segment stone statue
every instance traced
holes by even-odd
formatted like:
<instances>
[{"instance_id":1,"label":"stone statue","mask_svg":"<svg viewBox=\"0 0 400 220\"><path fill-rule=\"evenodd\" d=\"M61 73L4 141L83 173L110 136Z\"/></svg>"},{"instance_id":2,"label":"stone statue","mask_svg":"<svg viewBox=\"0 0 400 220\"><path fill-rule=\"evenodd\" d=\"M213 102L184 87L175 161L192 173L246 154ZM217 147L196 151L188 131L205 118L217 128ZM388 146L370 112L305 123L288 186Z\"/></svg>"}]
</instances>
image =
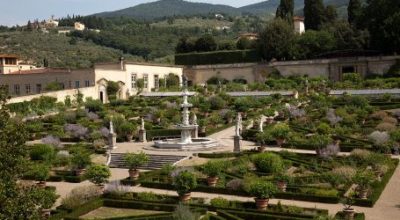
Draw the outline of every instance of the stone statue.
<instances>
[{"instance_id":1,"label":"stone statue","mask_svg":"<svg viewBox=\"0 0 400 220\"><path fill-rule=\"evenodd\" d=\"M112 120L110 120L110 126L109 124L110 130L109 128L110 131L109 132L110 134L114 134L114 129Z\"/></svg>"},{"instance_id":2,"label":"stone statue","mask_svg":"<svg viewBox=\"0 0 400 220\"><path fill-rule=\"evenodd\" d=\"M193 114L192 120L192 124L195 125L197 125L197 115L195 114Z\"/></svg>"},{"instance_id":3,"label":"stone statue","mask_svg":"<svg viewBox=\"0 0 400 220\"><path fill-rule=\"evenodd\" d=\"M140 131L141 130L145 130L144 120L142 116L141 121Z\"/></svg>"},{"instance_id":4,"label":"stone statue","mask_svg":"<svg viewBox=\"0 0 400 220\"><path fill-rule=\"evenodd\" d=\"M236 125L235 136L240 136L240 135L242 128L242 118L240 113L238 113L236 120Z\"/></svg>"}]
</instances>

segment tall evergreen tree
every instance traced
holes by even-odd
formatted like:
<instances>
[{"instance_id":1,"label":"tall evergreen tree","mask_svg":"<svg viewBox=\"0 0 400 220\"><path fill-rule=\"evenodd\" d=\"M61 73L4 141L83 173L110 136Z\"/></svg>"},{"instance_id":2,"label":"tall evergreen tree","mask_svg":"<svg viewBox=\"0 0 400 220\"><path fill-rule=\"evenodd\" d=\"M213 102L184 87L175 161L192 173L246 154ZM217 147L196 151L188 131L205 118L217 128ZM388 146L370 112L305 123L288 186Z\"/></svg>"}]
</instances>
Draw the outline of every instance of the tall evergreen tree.
<instances>
[{"instance_id":1,"label":"tall evergreen tree","mask_svg":"<svg viewBox=\"0 0 400 220\"><path fill-rule=\"evenodd\" d=\"M305 25L306 29L309 29L318 30L321 26L324 20L325 16L325 9L322 0L304 0L304 7Z\"/></svg>"},{"instance_id":2,"label":"tall evergreen tree","mask_svg":"<svg viewBox=\"0 0 400 220\"><path fill-rule=\"evenodd\" d=\"M348 9L347 7L348 17L348 22L353 25L356 24L357 20L358 20L360 15L361 15L362 11L361 1L359 0L349 0Z\"/></svg>"},{"instance_id":3,"label":"tall evergreen tree","mask_svg":"<svg viewBox=\"0 0 400 220\"><path fill-rule=\"evenodd\" d=\"M292 22L294 11L294 0L281 0L276 12L276 18L281 18L288 21L289 23L293 23Z\"/></svg>"}]
</instances>

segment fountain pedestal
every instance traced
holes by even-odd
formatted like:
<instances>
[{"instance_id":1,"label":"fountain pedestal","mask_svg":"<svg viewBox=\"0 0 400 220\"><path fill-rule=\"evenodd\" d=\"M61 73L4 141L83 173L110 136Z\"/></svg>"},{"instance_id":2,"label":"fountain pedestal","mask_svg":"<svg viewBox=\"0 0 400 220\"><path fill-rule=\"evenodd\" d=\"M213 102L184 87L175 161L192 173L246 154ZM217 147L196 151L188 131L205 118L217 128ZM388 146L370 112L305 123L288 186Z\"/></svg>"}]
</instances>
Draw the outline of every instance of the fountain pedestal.
<instances>
[{"instance_id":1,"label":"fountain pedestal","mask_svg":"<svg viewBox=\"0 0 400 220\"><path fill-rule=\"evenodd\" d=\"M197 135L198 125L194 123L192 126L189 122L189 117L190 113L189 108L191 108L193 104L188 103L189 92L185 89L182 95L183 99L183 102L181 106L183 110L182 111L182 124L177 125L177 129L181 130L181 139L170 139L158 141L155 141L155 147L165 149L193 149L208 148L215 147L219 146L218 142L212 139L206 138L198 138L195 134L193 139L192 134L194 130Z\"/></svg>"}]
</instances>

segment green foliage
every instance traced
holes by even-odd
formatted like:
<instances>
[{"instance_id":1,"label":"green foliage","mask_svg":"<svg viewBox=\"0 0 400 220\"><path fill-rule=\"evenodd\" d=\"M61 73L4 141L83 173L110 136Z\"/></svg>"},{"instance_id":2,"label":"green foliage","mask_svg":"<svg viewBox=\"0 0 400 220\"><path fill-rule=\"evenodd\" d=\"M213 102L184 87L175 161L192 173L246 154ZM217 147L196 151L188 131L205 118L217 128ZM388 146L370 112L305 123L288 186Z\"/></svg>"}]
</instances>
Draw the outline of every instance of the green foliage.
<instances>
[{"instance_id":1,"label":"green foliage","mask_svg":"<svg viewBox=\"0 0 400 220\"><path fill-rule=\"evenodd\" d=\"M222 197L216 197L218 198L214 198L210 200L210 204L215 207L226 208L230 207L230 201Z\"/></svg>"},{"instance_id":2,"label":"green foliage","mask_svg":"<svg viewBox=\"0 0 400 220\"><path fill-rule=\"evenodd\" d=\"M34 178L35 180L40 181L45 181L50 177L49 170L50 172L50 168L49 165L45 164L32 164L27 172L27 175Z\"/></svg>"},{"instance_id":3,"label":"green foliage","mask_svg":"<svg viewBox=\"0 0 400 220\"><path fill-rule=\"evenodd\" d=\"M223 109L226 105L226 101L220 96L214 96L210 98L209 97L209 101L211 105L211 109L214 110L218 110Z\"/></svg>"},{"instance_id":4,"label":"green foliage","mask_svg":"<svg viewBox=\"0 0 400 220\"><path fill-rule=\"evenodd\" d=\"M130 169L136 170L138 167L147 163L148 163L149 159L148 155L147 155L143 152L141 152L136 154L134 153L129 153L125 154L123 158L124 158L125 163L128 167Z\"/></svg>"},{"instance_id":5,"label":"green foliage","mask_svg":"<svg viewBox=\"0 0 400 220\"><path fill-rule=\"evenodd\" d=\"M395 77L400 75L400 59L397 59L395 63L395 64L392 65L388 71L386 75L389 76Z\"/></svg>"},{"instance_id":6,"label":"green foliage","mask_svg":"<svg viewBox=\"0 0 400 220\"><path fill-rule=\"evenodd\" d=\"M158 201L160 200L160 196L152 192L142 192L137 194L137 198L138 200L149 201Z\"/></svg>"},{"instance_id":7,"label":"green foliage","mask_svg":"<svg viewBox=\"0 0 400 220\"><path fill-rule=\"evenodd\" d=\"M261 153L253 156L252 155L252 160L259 171L267 173L282 173L285 168L284 162L282 158L278 155L273 153Z\"/></svg>"},{"instance_id":8,"label":"green foliage","mask_svg":"<svg viewBox=\"0 0 400 220\"><path fill-rule=\"evenodd\" d=\"M55 152L54 147L44 144L37 144L33 146L29 153L31 160L38 160L45 161L49 162L53 160L55 156Z\"/></svg>"},{"instance_id":9,"label":"green foliage","mask_svg":"<svg viewBox=\"0 0 400 220\"><path fill-rule=\"evenodd\" d=\"M48 91L56 91L61 90L63 89L61 84L58 82L51 82L47 84L46 85L45 90Z\"/></svg>"},{"instance_id":10,"label":"green foliage","mask_svg":"<svg viewBox=\"0 0 400 220\"><path fill-rule=\"evenodd\" d=\"M99 46L92 42L84 41L79 41L75 44L70 44L71 38L62 34L61 35L52 33L46 34L34 31L33 32L11 31L10 32L0 33L0 47L3 48L0 52L5 53L17 54L24 60L32 60L36 66L44 66L43 60L44 58L50 67L57 67L77 69L78 68L90 68L94 62L106 62L117 61L122 52L118 50L112 49L107 47ZM127 59L132 58L132 56L124 55ZM19 49L24 47L24 50Z\"/></svg>"},{"instance_id":11,"label":"green foliage","mask_svg":"<svg viewBox=\"0 0 400 220\"><path fill-rule=\"evenodd\" d=\"M176 220L195 220L199 219L199 215L198 214L191 211L190 207L183 204L179 204L173 214L173 219Z\"/></svg>"},{"instance_id":12,"label":"green foliage","mask_svg":"<svg viewBox=\"0 0 400 220\"><path fill-rule=\"evenodd\" d=\"M348 14L348 22L353 25L356 24L357 24L361 21L359 21L362 11L362 5L360 0L350 0L348 6L347 10Z\"/></svg>"},{"instance_id":13,"label":"green foliage","mask_svg":"<svg viewBox=\"0 0 400 220\"><path fill-rule=\"evenodd\" d=\"M270 182L258 181L250 185L250 189L249 193L257 198L262 199L267 199L272 198L277 191L277 187L272 183Z\"/></svg>"},{"instance_id":14,"label":"green foliage","mask_svg":"<svg viewBox=\"0 0 400 220\"><path fill-rule=\"evenodd\" d=\"M227 165L226 161L219 160L217 161L208 161L203 167L203 172L207 175L211 177L215 177L219 176L224 169L226 169Z\"/></svg>"},{"instance_id":15,"label":"green foliage","mask_svg":"<svg viewBox=\"0 0 400 220\"><path fill-rule=\"evenodd\" d=\"M309 144L317 148L325 147L329 144L332 143L332 140L329 135L317 134L310 136L309 139Z\"/></svg>"},{"instance_id":16,"label":"green foliage","mask_svg":"<svg viewBox=\"0 0 400 220\"><path fill-rule=\"evenodd\" d=\"M81 148L77 148L72 152L71 163L76 169L83 169L87 166L91 164L90 153L85 149Z\"/></svg>"},{"instance_id":17,"label":"green foliage","mask_svg":"<svg viewBox=\"0 0 400 220\"><path fill-rule=\"evenodd\" d=\"M212 52L198 53L176 54L175 57L175 65L198 65L215 64L238 63L257 62L261 59L258 51L254 50L233 50L231 51L218 51Z\"/></svg>"},{"instance_id":18,"label":"green foliage","mask_svg":"<svg viewBox=\"0 0 400 220\"><path fill-rule=\"evenodd\" d=\"M108 81L107 84L107 94L110 96L116 96L117 93L120 89L118 82L110 81Z\"/></svg>"},{"instance_id":19,"label":"green foliage","mask_svg":"<svg viewBox=\"0 0 400 220\"><path fill-rule=\"evenodd\" d=\"M357 172L357 173L354 178L354 183L358 185L361 189L367 189L370 187L374 180L374 174L372 171L366 170L367 171Z\"/></svg>"},{"instance_id":20,"label":"green foliage","mask_svg":"<svg viewBox=\"0 0 400 220\"><path fill-rule=\"evenodd\" d=\"M90 112L99 112L103 110L104 110L104 106L102 102L99 100L95 100L90 97L88 98L87 98L85 103L84 106L85 104L85 109L86 109Z\"/></svg>"},{"instance_id":21,"label":"green foliage","mask_svg":"<svg viewBox=\"0 0 400 220\"><path fill-rule=\"evenodd\" d=\"M14 119L10 119L9 109L6 105L7 99L7 94L4 90L0 88L0 201L2 201L0 207L0 219L39 219L41 215L40 211L40 207L49 206L44 201L48 195L43 195L37 187L31 186L21 187L19 183L17 183L27 168L27 163L24 162L28 155L28 150L25 144L27 137L27 132L22 121Z\"/></svg>"},{"instance_id":22,"label":"green foliage","mask_svg":"<svg viewBox=\"0 0 400 220\"><path fill-rule=\"evenodd\" d=\"M325 9L322 0L305 0L304 3L304 11L305 21L304 21L306 29L319 30L324 20L324 16Z\"/></svg>"},{"instance_id":23,"label":"green foliage","mask_svg":"<svg viewBox=\"0 0 400 220\"><path fill-rule=\"evenodd\" d=\"M268 22L265 29L261 32L260 36L260 40L259 47L262 53L264 59L270 60L274 58L280 60L290 59L291 57L290 52L293 47L294 40L294 36L295 37L292 26L288 22L281 19L275 19L275 20Z\"/></svg>"},{"instance_id":24,"label":"green foliage","mask_svg":"<svg viewBox=\"0 0 400 220\"><path fill-rule=\"evenodd\" d=\"M277 123L279 124L275 124L271 129L269 129L266 131L265 132L273 138L276 139L286 139L288 136L290 132L290 128L287 124L283 123Z\"/></svg>"},{"instance_id":25,"label":"green foliage","mask_svg":"<svg viewBox=\"0 0 400 220\"><path fill-rule=\"evenodd\" d=\"M309 59L328 51L330 51L334 49L336 45L336 41L333 34L323 30L319 31L309 30L304 33L296 38L296 50L293 50L292 53L293 56L298 59Z\"/></svg>"},{"instance_id":26,"label":"green foliage","mask_svg":"<svg viewBox=\"0 0 400 220\"><path fill-rule=\"evenodd\" d=\"M86 178L91 182L97 185L101 185L107 183L108 181L108 179L111 175L110 169L105 165L91 165L87 170L85 174Z\"/></svg>"},{"instance_id":27,"label":"green foliage","mask_svg":"<svg viewBox=\"0 0 400 220\"><path fill-rule=\"evenodd\" d=\"M182 195L190 192L197 187L197 180L196 176L192 173L186 170L181 172L174 177L174 185L179 195Z\"/></svg>"},{"instance_id":28,"label":"green foliage","mask_svg":"<svg viewBox=\"0 0 400 220\"><path fill-rule=\"evenodd\" d=\"M217 43L216 43L214 38L210 35L206 35L196 40L195 44L195 48L197 52L206 52L213 51L217 50Z\"/></svg>"},{"instance_id":29,"label":"green foliage","mask_svg":"<svg viewBox=\"0 0 400 220\"><path fill-rule=\"evenodd\" d=\"M292 0L281 0L276 12L276 17L285 20L290 23L292 23L293 16L294 12L294 1Z\"/></svg>"}]
</instances>

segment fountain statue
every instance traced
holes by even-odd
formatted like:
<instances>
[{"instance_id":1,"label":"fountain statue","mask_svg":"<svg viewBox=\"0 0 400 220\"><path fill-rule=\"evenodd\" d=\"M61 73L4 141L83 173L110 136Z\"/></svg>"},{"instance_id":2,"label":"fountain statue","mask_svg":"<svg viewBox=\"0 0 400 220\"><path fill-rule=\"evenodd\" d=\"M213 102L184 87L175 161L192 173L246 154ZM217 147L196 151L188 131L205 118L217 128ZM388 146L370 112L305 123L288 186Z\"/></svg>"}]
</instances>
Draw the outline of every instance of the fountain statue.
<instances>
[{"instance_id":1,"label":"fountain statue","mask_svg":"<svg viewBox=\"0 0 400 220\"><path fill-rule=\"evenodd\" d=\"M116 147L116 138L117 136L115 132L114 131L113 123L111 119L110 122L109 128L110 126L108 138L109 146L110 149L115 149Z\"/></svg>"},{"instance_id":2,"label":"fountain statue","mask_svg":"<svg viewBox=\"0 0 400 220\"><path fill-rule=\"evenodd\" d=\"M184 87L182 95L183 99L183 103L181 104L182 110L182 123L175 126L177 129L181 130L181 138L177 139L171 139L156 141L154 143L156 148L169 149L196 149L203 148L218 147L218 142L212 139L208 138L202 138L192 137L193 130L198 129L197 120L196 116L196 121L192 119L192 124L190 124L189 119L190 112L189 110L193 105L188 102L188 98L190 94L187 88L186 83L184 83Z\"/></svg>"},{"instance_id":3,"label":"fountain statue","mask_svg":"<svg viewBox=\"0 0 400 220\"><path fill-rule=\"evenodd\" d=\"M238 113L236 120L235 134L234 139L234 152L237 153L241 151L241 146L240 142L241 136L240 136L242 128L242 118L240 113Z\"/></svg>"}]
</instances>

